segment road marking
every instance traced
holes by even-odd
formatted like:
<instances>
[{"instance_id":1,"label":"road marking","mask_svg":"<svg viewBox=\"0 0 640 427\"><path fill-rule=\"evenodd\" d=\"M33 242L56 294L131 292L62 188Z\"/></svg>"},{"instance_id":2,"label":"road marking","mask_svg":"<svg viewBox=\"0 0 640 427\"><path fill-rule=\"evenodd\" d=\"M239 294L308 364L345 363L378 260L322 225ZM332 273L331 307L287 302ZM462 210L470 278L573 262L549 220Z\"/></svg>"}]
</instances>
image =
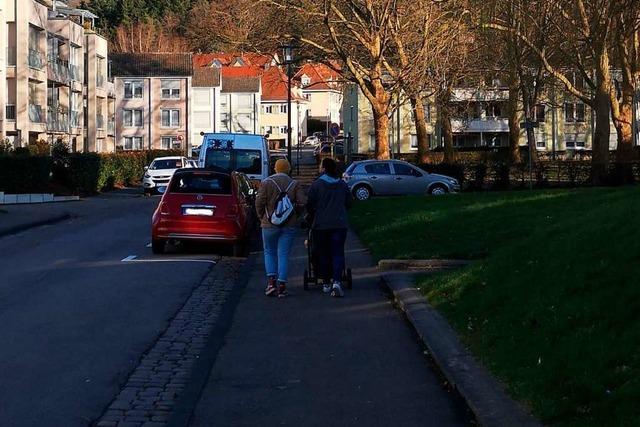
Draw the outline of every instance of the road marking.
<instances>
[{"instance_id":1,"label":"road marking","mask_svg":"<svg viewBox=\"0 0 640 427\"><path fill-rule=\"evenodd\" d=\"M146 244L147 249L148 248L151 248L152 247L152 243L150 243Z\"/></svg>"},{"instance_id":2,"label":"road marking","mask_svg":"<svg viewBox=\"0 0 640 427\"><path fill-rule=\"evenodd\" d=\"M135 255L130 255L120 261L122 262L129 262L134 260L138 257Z\"/></svg>"}]
</instances>

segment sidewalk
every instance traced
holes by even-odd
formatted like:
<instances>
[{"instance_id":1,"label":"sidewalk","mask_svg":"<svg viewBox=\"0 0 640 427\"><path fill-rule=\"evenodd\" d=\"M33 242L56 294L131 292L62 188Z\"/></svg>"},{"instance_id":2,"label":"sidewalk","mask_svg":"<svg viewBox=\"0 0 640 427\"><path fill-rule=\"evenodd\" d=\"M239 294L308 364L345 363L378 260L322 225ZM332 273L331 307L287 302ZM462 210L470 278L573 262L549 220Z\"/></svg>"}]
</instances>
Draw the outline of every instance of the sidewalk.
<instances>
[{"instance_id":1,"label":"sidewalk","mask_svg":"<svg viewBox=\"0 0 640 427\"><path fill-rule=\"evenodd\" d=\"M264 282L262 259L258 260L245 292L236 310L234 320L216 360L192 418L191 426L281 425L330 426L334 425L399 426L450 426L469 425L470 419L466 407L458 396L445 390L423 354L418 339L381 291L378 271L370 267L373 263L353 234L349 235L347 259L354 272L354 289L342 299L334 299L317 289L307 292L302 289L302 274L307 264L302 232L294 245L290 296L286 299L270 299L263 295Z\"/></svg>"},{"instance_id":2,"label":"sidewalk","mask_svg":"<svg viewBox=\"0 0 640 427\"><path fill-rule=\"evenodd\" d=\"M62 221L71 217L79 202L76 201L72 202L63 202L40 204L8 205L4 205L0 206L0 237L20 232L32 228L43 225L51 224Z\"/></svg>"}]
</instances>

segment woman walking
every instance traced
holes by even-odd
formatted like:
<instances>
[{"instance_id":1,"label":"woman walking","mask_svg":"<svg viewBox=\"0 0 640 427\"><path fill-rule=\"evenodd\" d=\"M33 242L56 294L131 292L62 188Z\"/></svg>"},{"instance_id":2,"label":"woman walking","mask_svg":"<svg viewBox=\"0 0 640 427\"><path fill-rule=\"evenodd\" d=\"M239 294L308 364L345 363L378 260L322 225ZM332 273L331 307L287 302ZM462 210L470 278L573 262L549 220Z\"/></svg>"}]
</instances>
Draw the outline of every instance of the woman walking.
<instances>
[{"instance_id":1,"label":"woman walking","mask_svg":"<svg viewBox=\"0 0 640 427\"><path fill-rule=\"evenodd\" d=\"M340 297L344 295L341 282L345 264L344 248L348 227L347 209L351 206L352 200L351 194L346 183L340 179L336 162L330 158L324 158L321 165L323 174L313 183L309 191L307 206L307 210L312 220L312 234L313 244L318 254L319 274L323 281L323 292L328 293L335 297Z\"/></svg>"},{"instance_id":2,"label":"woman walking","mask_svg":"<svg viewBox=\"0 0 640 427\"><path fill-rule=\"evenodd\" d=\"M261 223L267 284L265 294L271 296L285 297L287 295L286 286L288 276L289 256L296 231L297 218L304 208L305 203L304 194L298 182L294 180L288 175L291 168L290 163L285 159L279 159L275 165L275 174L262 181L256 200L256 211Z\"/></svg>"}]
</instances>

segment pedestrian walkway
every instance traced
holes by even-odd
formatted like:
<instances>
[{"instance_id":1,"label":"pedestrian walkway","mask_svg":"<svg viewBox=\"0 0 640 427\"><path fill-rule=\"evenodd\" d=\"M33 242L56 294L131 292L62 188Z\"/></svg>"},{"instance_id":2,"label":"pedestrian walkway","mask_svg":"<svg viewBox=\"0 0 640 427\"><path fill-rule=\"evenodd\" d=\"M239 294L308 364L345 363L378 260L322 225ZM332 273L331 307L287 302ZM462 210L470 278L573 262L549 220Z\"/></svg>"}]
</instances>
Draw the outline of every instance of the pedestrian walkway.
<instances>
[{"instance_id":1,"label":"pedestrian walkway","mask_svg":"<svg viewBox=\"0 0 640 427\"><path fill-rule=\"evenodd\" d=\"M302 275L307 263L302 231L294 246L289 297L285 299L268 298L263 295L264 285L262 259L257 262L245 292L236 310L232 326L219 353L192 419L192 426L288 425L293 426L452 426L469 425L469 414L459 397L443 388L437 375L430 367L416 336L381 291L378 276L370 258L352 233L348 238L347 261L354 271L354 288L342 299L331 298L317 289L305 292L302 287Z\"/></svg>"}]
</instances>

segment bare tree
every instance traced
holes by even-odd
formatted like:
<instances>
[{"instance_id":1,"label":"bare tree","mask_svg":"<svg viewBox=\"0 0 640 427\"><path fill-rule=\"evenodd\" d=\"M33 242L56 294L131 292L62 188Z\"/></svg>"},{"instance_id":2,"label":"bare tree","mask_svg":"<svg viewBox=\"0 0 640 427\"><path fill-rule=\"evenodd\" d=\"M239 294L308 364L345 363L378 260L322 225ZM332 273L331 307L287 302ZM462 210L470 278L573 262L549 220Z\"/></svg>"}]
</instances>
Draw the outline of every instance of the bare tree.
<instances>
[{"instance_id":1,"label":"bare tree","mask_svg":"<svg viewBox=\"0 0 640 427\"><path fill-rule=\"evenodd\" d=\"M167 16L163 23L152 20L126 24L122 24L116 28L114 37L111 42L111 47L114 52L134 52L138 53L155 52L163 52L165 53L189 51L189 42L175 31L178 22L173 16Z\"/></svg>"}]
</instances>

